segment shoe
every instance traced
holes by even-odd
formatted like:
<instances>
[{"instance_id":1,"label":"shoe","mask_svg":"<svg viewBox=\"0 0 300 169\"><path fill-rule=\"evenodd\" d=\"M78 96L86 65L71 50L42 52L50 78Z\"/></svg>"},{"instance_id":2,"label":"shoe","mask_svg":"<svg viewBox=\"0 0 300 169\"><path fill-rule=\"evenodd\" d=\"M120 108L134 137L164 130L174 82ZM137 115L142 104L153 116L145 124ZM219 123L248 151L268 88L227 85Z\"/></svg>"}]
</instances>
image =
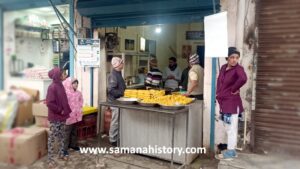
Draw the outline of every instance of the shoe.
<instances>
[{"instance_id":1,"label":"shoe","mask_svg":"<svg viewBox=\"0 0 300 169\"><path fill-rule=\"evenodd\" d=\"M67 161L69 156L69 155L68 151L63 151L63 154L58 157L61 159Z\"/></svg>"},{"instance_id":2,"label":"shoe","mask_svg":"<svg viewBox=\"0 0 300 169\"><path fill-rule=\"evenodd\" d=\"M117 142L110 142L111 146L115 147L119 146L117 144Z\"/></svg>"},{"instance_id":3,"label":"shoe","mask_svg":"<svg viewBox=\"0 0 300 169\"><path fill-rule=\"evenodd\" d=\"M223 151L222 154L219 154L215 156L216 159L221 160L227 160L229 161L235 159L233 158L237 158L237 154L235 150L225 150L227 151Z\"/></svg>"},{"instance_id":4,"label":"shoe","mask_svg":"<svg viewBox=\"0 0 300 169\"><path fill-rule=\"evenodd\" d=\"M75 151L80 151L80 148L78 147L68 147L71 149Z\"/></svg>"}]
</instances>

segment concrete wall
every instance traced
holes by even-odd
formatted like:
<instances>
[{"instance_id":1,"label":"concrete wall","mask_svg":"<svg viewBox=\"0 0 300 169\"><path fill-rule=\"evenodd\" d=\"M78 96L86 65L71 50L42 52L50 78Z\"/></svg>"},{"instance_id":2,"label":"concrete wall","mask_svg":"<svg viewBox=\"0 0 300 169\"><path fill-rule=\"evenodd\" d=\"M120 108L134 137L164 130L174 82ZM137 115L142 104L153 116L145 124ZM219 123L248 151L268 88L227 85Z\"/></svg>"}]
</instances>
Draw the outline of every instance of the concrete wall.
<instances>
[{"instance_id":1,"label":"concrete wall","mask_svg":"<svg viewBox=\"0 0 300 169\"><path fill-rule=\"evenodd\" d=\"M90 68L84 68L80 66L77 62L76 51L74 55L75 55L74 66L75 64L74 73L74 77L78 79L79 81L79 90L82 92L84 101L84 105L93 105L93 103L97 103L98 101L98 82L99 68L94 68L93 70ZM74 16L75 21L74 22L74 31L78 33L79 28L90 28L91 26L90 19L85 17L82 17L78 12L76 8L77 1L75 1ZM94 96L94 100L92 104L91 100L91 92L90 94L91 88L91 71L94 71ZM74 40L75 47L77 47L77 40L78 40L75 35Z\"/></svg>"},{"instance_id":2,"label":"concrete wall","mask_svg":"<svg viewBox=\"0 0 300 169\"><path fill-rule=\"evenodd\" d=\"M140 37L143 37L148 40L152 40L156 41L156 54L158 61L158 66L160 70L164 70L165 67L168 66L168 58L174 55L168 47L172 47L175 51L177 43L176 45L177 40L176 33L177 32L176 25L161 25L162 32L158 34L156 33L155 32L156 25L151 25L149 26L132 26L124 28L118 28L119 46L116 52L138 52L139 46L139 41ZM125 50L124 43L125 39L130 39L135 40L135 50L131 51ZM100 38L105 36L105 31L108 32L114 32L113 28L102 28L98 30L100 34Z\"/></svg>"},{"instance_id":3,"label":"concrete wall","mask_svg":"<svg viewBox=\"0 0 300 169\"><path fill-rule=\"evenodd\" d=\"M53 53L52 42L51 40L41 40L39 37L39 33L34 33L36 37L32 37L33 32L29 37L29 35L20 37L16 36L15 24L14 21L19 18L22 18L29 15L35 15L39 17L39 19L47 21L48 25L55 24L59 24L59 21L54 13L45 14L45 13L41 14L35 9L27 9L29 10L24 10L5 12L4 15L4 75L5 89L7 90L9 89L8 82L10 78L9 71L9 63L12 55L16 55L20 59L24 60L24 67L26 67L29 62L34 64L36 66L42 66L50 69L52 66ZM65 16L67 20L68 20L68 16Z\"/></svg>"},{"instance_id":4,"label":"concrete wall","mask_svg":"<svg viewBox=\"0 0 300 169\"><path fill-rule=\"evenodd\" d=\"M257 34L255 22L255 12L256 2L251 0L221 0L222 11L228 11L228 28L229 46L236 46L241 52L240 64L245 68L246 73L248 77L248 81L242 88L240 92L245 110L246 118L248 123L251 122L251 110L253 110L255 89L254 90L255 82L255 62L256 52ZM206 68L205 66L204 99L204 146L209 148L210 142L209 138L210 134L210 120L211 108L210 110L211 102L211 83L212 75L211 73L212 69L211 65L213 60L207 58L205 61ZM215 128L215 145L227 142L224 127L222 122L215 120L216 127ZM219 112L219 107L216 103L216 110L215 115L217 119ZM220 61L220 65L225 64L225 59L221 57ZM247 144L250 140L248 131L247 136Z\"/></svg>"},{"instance_id":5,"label":"concrete wall","mask_svg":"<svg viewBox=\"0 0 300 169\"><path fill-rule=\"evenodd\" d=\"M187 60L183 58L182 57L182 46L185 45L191 45L192 47L192 53L196 53L197 51L197 46L205 45L204 44L204 39L202 40L186 40L186 31L203 31L204 29L204 24L202 23L191 23L189 24L178 24L177 27L177 46L178 64L181 68L183 70L187 65Z\"/></svg>"}]
</instances>

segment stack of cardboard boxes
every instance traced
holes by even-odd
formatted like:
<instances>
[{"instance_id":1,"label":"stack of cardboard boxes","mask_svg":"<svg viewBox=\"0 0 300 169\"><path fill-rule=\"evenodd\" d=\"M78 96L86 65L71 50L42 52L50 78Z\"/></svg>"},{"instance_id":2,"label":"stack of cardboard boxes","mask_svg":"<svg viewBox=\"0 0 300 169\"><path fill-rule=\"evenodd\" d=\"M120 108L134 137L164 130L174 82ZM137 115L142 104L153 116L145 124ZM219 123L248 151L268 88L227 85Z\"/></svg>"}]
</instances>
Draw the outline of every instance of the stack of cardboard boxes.
<instances>
[{"instance_id":1,"label":"stack of cardboard boxes","mask_svg":"<svg viewBox=\"0 0 300 169\"><path fill-rule=\"evenodd\" d=\"M50 124L48 120L48 109L45 103L44 102L40 102L38 103L34 103L33 106L33 114L35 118L35 124L37 127L41 127L48 128L50 127Z\"/></svg>"},{"instance_id":2,"label":"stack of cardboard boxes","mask_svg":"<svg viewBox=\"0 0 300 169\"><path fill-rule=\"evenodd\" d=\"M19 103L19 104L16 117L15 120L14 126L16 127L23 126L28 126L33 124L33 120L32 107L33 103L39 101L39 92L40 91L31 89L25 88L19 88L24 91L31 96L31 99L27 101Z\"/></svg>"},{"instance_id":3,"label":"stack of cardboard boxes","mask_svg":"<svg viewBox=\"0 0 300 169\"><path fill-rule=\"evenodd\" d=\"M15 128L11 130L7 131L4 132L0 134L0 151L1 149L0 158L0 162L8 163L12 164L21 165L29 165L31 164L42 157L47 153L47 134L45 129L41 128L29 128L21 127L19 128Z\"/></svg>"},{"instance_id":4,"label":"stack of cardboard boxes","mask_svg":"<svg viewBox=\"0 0 300 169\"><path fill-rule=\"evenodd\" d=\"M47 152L47 130L49 133L49 129L45 127L49 127L47 117L48 112L47 108L44 104L39 102L39 91L23 88L22 89L31 96L31 99L28 101L20 103L18 109L13 129L0 133L0 151L1 149L0 158L0 162L18 165L29 165L44 156ZM32 127L34 119L35 114L35 119L38 125Z\"/></svg>"}]
</instances>

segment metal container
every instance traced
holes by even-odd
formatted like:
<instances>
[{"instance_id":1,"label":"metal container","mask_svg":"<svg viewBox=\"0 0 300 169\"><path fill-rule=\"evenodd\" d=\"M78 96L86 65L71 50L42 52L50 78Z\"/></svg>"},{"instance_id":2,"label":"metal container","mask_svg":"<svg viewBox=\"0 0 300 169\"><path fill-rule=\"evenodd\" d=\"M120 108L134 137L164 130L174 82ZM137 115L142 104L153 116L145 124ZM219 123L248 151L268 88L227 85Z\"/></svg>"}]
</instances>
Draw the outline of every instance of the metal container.
<instances>
[{"instance_id":1,"label":"metal container","mask_svg":"<svg viewBox=\"0 0 300 169\"><path fill-rule=\"evenodd\" d=\"M179 110L184 108L186 107L182 105L174 106L167 106L159 104L159 105L162 109L171 110Z\"/></svg>"},{"instance_id":2,"label":"metal container","mask_svg":"<svg viewBox=\"0 0 300 169\"><path fill-rule=\"evenodd\" d=\"M128 105L135 104L140 100L136 98L128 98L122 97L116 100L122 104L127 104Z\"/></svg>"},{"instance_id":3,"label":"metal container","mask_svg":"<svg viewBox=\"0 0 300 169\"><path fill-rule=\"evenodd\" d=\"M158 105L159 104L153 103L143 103L140 101L139 100L138 104L145 107L157 107Z\"/></svg>"}]
</instances>

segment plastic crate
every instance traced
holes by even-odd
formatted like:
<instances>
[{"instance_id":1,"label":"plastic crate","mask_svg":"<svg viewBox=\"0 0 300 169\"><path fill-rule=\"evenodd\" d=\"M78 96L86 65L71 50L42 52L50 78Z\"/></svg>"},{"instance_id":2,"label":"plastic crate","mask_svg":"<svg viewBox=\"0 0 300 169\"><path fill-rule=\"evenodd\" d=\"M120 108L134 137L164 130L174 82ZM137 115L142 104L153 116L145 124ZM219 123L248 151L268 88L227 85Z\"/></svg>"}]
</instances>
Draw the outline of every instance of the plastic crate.
<instances>
[{"instance_id":1,"label":"plastic crate","mask_svg":"<svg viewBox=\"0 0 300 169\"><path fill-rule=\"evenodd\" d=\"M77 134L78 140L84 140L88 138L92 138L96 136L97 132L97 126L95 125L85 125L77 127Z\"/></svg>"},{"instance_id":2,"label":"plastic crate","mask_svg":"<svg viewBox=\"0 0 300 169\"><path fill-rule=\"evenodd\" d=\"M91 114L89 115L83 116L82 122L86 125L92 125L97 123L97 114Z\"/></svg>"}]
</instances>

